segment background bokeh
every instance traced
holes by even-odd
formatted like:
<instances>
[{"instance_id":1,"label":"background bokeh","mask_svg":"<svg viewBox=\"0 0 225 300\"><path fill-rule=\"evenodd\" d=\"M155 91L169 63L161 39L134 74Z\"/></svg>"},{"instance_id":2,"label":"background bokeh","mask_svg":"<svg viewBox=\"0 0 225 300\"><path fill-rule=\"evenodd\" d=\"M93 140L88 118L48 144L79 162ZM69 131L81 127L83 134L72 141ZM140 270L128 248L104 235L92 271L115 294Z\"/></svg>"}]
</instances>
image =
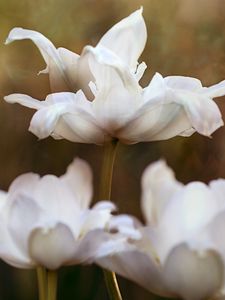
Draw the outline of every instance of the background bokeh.
<instances>
[{"instance_id":1,"label":"background bokeh","mask_svg":"<svg viewBox=\"0 0 225 300\"><path fill-rule=\"evenodd\" d=\"M40 141L27 130L33 111L17 105L9 105L2 101L3 96L14 92L25 93L42 100L50 92L48 76L44 75L37 76L38 71L44 69L45 64L36 47L29 41L15 42L7 46L2 44L11 28L18 26L39 31L51 40L57 47L62 46L79 54L85 44L95 45L99 39L112 25L138 8L144 5L144 16L148 31L148 40L142 59L147 63L148 68L142 81L143 86L148 83L153 74L157 71L164 75L185 75L199 78L207 87L225 78L225 0L219 0L102 0L0 0L0 126L1 130L0 147L0 189L7 189L11 181L21 173L32 171L42 174L51 173L58 175L62 174L75 155L85 159L92 165L95 178L95 202L97 199L102 147L91 145L75 144L63 140L57 141L50 138ZM176 138L166 141L139 144L130 146L120 145L115 166L112 200L118 204L119 211L133 214L142 219L140 208L140 177L145 167L151 162L163 157L175 171L178 179L184 182L199 180L206 182L214 178L225 177L225 129L221 128L213 136L213 140L196 134L189 138ZM61 270L59 280L59 300L76 299L86 300L93 299L108 299L104 285L101 271L92 265L87 267L66 268ZM16 270L1 262L0 267L0 298L5 300L36 299L35 271ZM119 281L124 299L161 299L151 295L136 285L120 277ZM220 98L217 102L225 116L225 98Z\"/></svg>"}]
</instances>

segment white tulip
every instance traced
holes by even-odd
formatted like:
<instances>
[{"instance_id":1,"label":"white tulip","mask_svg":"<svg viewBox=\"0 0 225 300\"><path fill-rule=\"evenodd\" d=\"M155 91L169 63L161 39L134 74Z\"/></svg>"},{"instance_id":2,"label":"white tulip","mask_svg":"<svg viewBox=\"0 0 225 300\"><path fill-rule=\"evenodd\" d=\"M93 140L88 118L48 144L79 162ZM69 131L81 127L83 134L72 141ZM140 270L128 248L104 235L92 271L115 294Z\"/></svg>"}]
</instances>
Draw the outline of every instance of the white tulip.
<instances>
[{"instance_id":1,"label":"white tulip","mask_svg":"<svg viewBox=\"0 0 225 300\"><path fill-rule=\"evenodd\" d=\"M112 252L97 259L98 264L134 281L150 291L163 296L179 298L190 300L225 299L225 244L224 240L225 222L225 180L221 179L212 181L207 185L200 182L194 182L184 185L176 180L172 170L168 168L163 160L150 165L145 171L142 180L142 207L146 220L147 226L138 228L143 238L135 241L130 240L127 250L119 251ZM136 248L131 250L130 245Z\"/></svg>"},{"instance_id":2,"label":"white tulip","mask_svg":"<svg viewBox=\"0 0 225 300\"><path fill-rule=\"evenodd\" d=\"M32 119L29 130L41 139L50 136L57 139L63 138L75 142L102 144L113 139L118 139L127 144L168 139L178 135L189 136L196 131L208 137L223 124L220 111L216 104L212 99L225 95L225 80L208 88L203 87L200 81L194 78L179 76L171 76L163 78L160 74L156 73L147 87L143 88L139 85L139 81L143 74L146 67L145 63L138 64L138 59L144 48L147 37L146 28L141 8L112 27L100 40L96 47L85 46L80 56L64 48L56 49L52 43L40 33L20 28L14 28L8 36L6 44L15 40L30 39L37 45L47 65L44 72L49 74L52 92L61 91L47 96L46 101L39 101L23 94L13 94L3 98L10 103L18 103L31 108L37 110Z\"/></svg>"},{"instance_id":3,"label":"white tulip","mask_svg":"<svg viewBox=\"0 0 225 300\"><path fill-rule=\"evenodd\" d=\"M33 268L37 266L43 266L49 269L56 269L63 265L70 265L82 263L91 263L97 254L101 245L102 248L101 253L107 253L107 248L110 243L113 245L122 249L124 241L128 235L120 234L126 227L123 220L130 217L113 217L110 212L115 209L114 203L104 201L97 203L90 209L89 207L92 195L92 173L87 163L80 159L75 159L68 168L66 174L58 178L53 175L47 175L41 178L36 174L30 173L22 175L15 179L11 185L8 192L0 192L1 203L0 208L0 257L9 264L21 268ZM112 235L107 231L114 226L119 233ZM131 229L130 236L136 232Z\"/></svg>"}]
</instances>

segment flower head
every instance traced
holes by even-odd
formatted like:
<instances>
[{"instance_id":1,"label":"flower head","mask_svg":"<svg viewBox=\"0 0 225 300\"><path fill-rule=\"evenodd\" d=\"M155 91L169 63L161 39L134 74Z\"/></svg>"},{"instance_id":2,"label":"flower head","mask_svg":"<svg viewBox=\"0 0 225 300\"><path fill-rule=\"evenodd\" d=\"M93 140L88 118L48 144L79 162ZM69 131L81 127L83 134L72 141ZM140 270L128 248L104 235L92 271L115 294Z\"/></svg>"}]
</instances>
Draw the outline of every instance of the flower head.
<instances>
[{"instance_id":1,"label":"flower head","mask_svg":"<svg viewBox=\"0 0 225 300\"><path fill-rule=\"evenodd\" d=\"M52 175L47 175L41 178L36 174L30 173L22 175L15 179L11 185L8 192L0 192L1 201L0 212L0 256L3 260L12 265L21 268L32 268L39 265L43 266L49 269L56 269L63 265L68 265L82 263L91 263L98 252L103 243L107 243L110 239L110 235L106 231L118 217L113 217L110 212L116 208L113 203L105 201L97 203L90 209L89 207L92 195L92 175L88 164L80 159L75 159L72 164L68 167L67 172L59 178ZM121 244L122 235L118 234L113 236L114 244ZM117 221L115 226L119 232L123 230L124 226L122 221Z\"/></svg>"},{"instance_id":2,"label":"flower head","mask_svg":"<svg viewBox=\"0 0 225 300\"><path fill-rule=\"evenodd\" d=\"M13 28L8 37L6 43L16 40L31 39L38 47L47 65L46 69L42 72L49 73L50 81L53 92L61 92L48 95L45 101L39 101L25 95L15 94L4 97L6 101L12 103L16 102L36 110L29 129L40 138L51 136L57 139L62 138L75 142L102 144L112 139L118 139L125 143L130 144L145 141L164 140L178 135L189 136L196 131L204 135L209 136L223 124L219 109L212 99L221 96L225 95L225 81L208 88L202 87L201 82L194 78L179 76L171 76L163 78L160 74L156 73L147 87L143 88L138 84L146 68L145 62L139 64L138 60L145 46L147 34L141 8L112 27L100 40L96 47L85 46L80 56L64 48L56 49L52 43L40 33L20 28Z\"/></svg>"},{"instance_id":3,"label":"flower head","mask_svg":"<svg viewBox=\"0 0 225 300\"><path fill-rule=\"evenodd\" d=\"M167 167L164 161L159 161L149 166L144 173L142 180L142 207L146 220L147 226L140 226L139 231L143 237L139 240L129 241L127 250L117 252L99 258L98 263L102 266L107 267L132 280L151 291L162 296L177 297L187 300L210 299L223 299L225 294L224 289L225 283L224 279L225 269L225 245L223 237L225 226L225 200L224 196L225 186L225 180L221 179L212 181L207 185L201 182L194 182L184 185L176 180L172 170ZM136 249L129 249L131 243Z\"/></svg>"}]
</instances>

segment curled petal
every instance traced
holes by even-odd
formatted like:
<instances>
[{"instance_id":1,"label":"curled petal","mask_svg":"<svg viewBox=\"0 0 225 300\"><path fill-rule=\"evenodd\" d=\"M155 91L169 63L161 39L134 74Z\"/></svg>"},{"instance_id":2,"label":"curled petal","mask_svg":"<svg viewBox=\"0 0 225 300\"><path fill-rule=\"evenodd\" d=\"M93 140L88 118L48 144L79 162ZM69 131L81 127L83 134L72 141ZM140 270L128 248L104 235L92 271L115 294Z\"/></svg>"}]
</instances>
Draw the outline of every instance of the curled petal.
<instances>
[{"instance_id":1,"label":"curled petal","mask_svg":"<svg viewBox=\"0 0 225 300\"><path fill-rule=\"evenodd\" d=\"M37 111L34 115L31 121L30 125L29 130L39 138L42 139L47 137L51 135L53 132L60 117L67 112L71 111L71 107L66 104L56 104L51 106L43 108Z\"/></svg>"},{"instance_id":2,"label":"curled petal","mask_svg":"<svg viewBox=\"0 0 225 300\"><path fill-rule=\"evenodd\" d=\"M178 92L171 95L177 103L180 103L184 108L190 121L193 128L197 131L203 135L209 136L217 129L222 126L223 126L223 122L221 114L219 109L216 103L211 99L207 97L200 95L194 95L183 92Z\"/></svg>"},{"instance_id":3,"label":"curled petal","mask_svg":"<svg viewBox=\"0 0 225 300\"><path fill-rule=\"evenodd\" d=\"M13 28L10 32L5 44L11 43L13 41L18 40L29 39L33 41L36 45L40 51L45 61L47 66L43 73L49 73L50 77L50 81L52 86L52 90L57 91L61 91L61 90L65 91L69 90L70 91L74 91L74 88L70 80L65 71L64 63L59 53L50 40L49 40L40 33L38 32L21 28Z\"/></svg>"}]
</instances>

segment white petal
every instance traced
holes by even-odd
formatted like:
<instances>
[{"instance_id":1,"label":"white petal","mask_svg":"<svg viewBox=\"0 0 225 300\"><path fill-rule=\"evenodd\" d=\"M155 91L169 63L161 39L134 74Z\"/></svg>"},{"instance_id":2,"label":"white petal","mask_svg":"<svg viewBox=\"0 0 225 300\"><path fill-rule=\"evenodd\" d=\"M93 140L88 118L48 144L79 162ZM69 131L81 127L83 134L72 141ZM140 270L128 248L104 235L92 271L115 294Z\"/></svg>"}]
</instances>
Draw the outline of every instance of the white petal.
<instances>
[{"instance_id":1,"label":"white petal","mask_svg":"<svg viewBox=\"0 0 225 300\"><path fill-rule=\"evenodd\" d=\"M112 51L117 55L124 61L132 68L136 68L137 61L143 50L145 46L147 35L146 28L144 20L142 16L142 7L136 11L126 18L125 18L111 28L101 39L98 45L104 46Z\"/></svg>"},{"instance_id":2,"label":"white petal","mask_svg":"<svg viewBox=\"0 0 225 300\"><path fill-rule=\"evenodd\" d=\"M112 207L107 207L107 209L104 203L103 207L97 207L95 206L91 209L84 211L81 217L80 222L80 235L82 236L86 234L89 231L96 229L104 229L109 226L108 225L111 218L112 217L111 212Z\"/></svg>"},{"instance_id":3,"label":"white petal","mask_svg":"<svg viewBox=\"0 0 225 300\"><path fill-rule=\"evenodd\" d=\"M60 180L64 182L71 190L72 194L73 193L77 203L81 209L85 209L89 207L91 200L93 192L92 172L90 167L87 162L81 159L77 158L75 158L73 162L68 166L66 173L62 176L61 175Z\"/></svg>"},{"instance_id":4,"label":"white petal","mask_svg":"<svg viewBox=\"0 0 225 300\"><path fill-rule=\"evenodd\" d=\"M195 78L182 76L169 76L164 78L165 82L167 85L169 87L173 89L180 89L184 90L195 91L197 92L201 90L202 88L202 86L201 81Z\"/></svg>"},{"instance_id":5,"label":"white petal","mask_svg":"<svg viewBox=\"0 0 225 300\"><path fill-rule=\"evenodd\" d=\"M160 227L155 234L154 246L159 254L161 260L164 261L168 254L168 253L176 244L184 241L197 239L206 225L211 221L218 212L218 207L216 202L214 193L204 184L200 182L194 182L189 184L175 194L171 200L167 204L161 218Z\"/></svg>"},{"instance_id":6,"label":"white petal","mask_svg":"<svg viewBox=\"0 0 225 300\"><path fill-rule=\"evenodd\" d=\"M225 95L225 80L222 81L217 84L213 85L210 87L204 89L204 94L211 98L220 97Z\"/></svg>"},{"instance_id":7,"label":"white petal","mask_svg":"<svg viewBox=\"0 0 225 300\"><path fill-rule=\"evenodd\" d=\"M11 235L8 228L8 223L7 208L3 205L2 210L0 216L0 256L2 260L11 265L18 268L29 268L34 267L34 264L26 252L25 252L18 246L16 242Z\"/></svg>"},{"instance_id":8,"label":"white petal","mask_svg":"<svg viewBox=\"0 0 225 300\"><path fill-rule=\"evenodd\" d=\"M117 210L116 206L113 202L107 201L100 201L98 202L91 208L97 211L107 211L112 212Z\"/></svg>"},{"instance_id":9,"label":"white petal","mask_svg":"<svg viewBox=\"0 0 225 300\"><path fill-rule=\"evenodd\" d=\"M189 119L191 123L193 128L200 133L204 135L209 136L217 129L223 125L222 117L219 109L216 103L212 99L205 97L201 95L188 93L184 92L175 92L170 95L171 99L174 98L174 101L181 104L186 112Z\"/></svg>"},{"instance_id":10,"label":"white petal","mask_svg":"<svg viewBox=\"0 0 225 300\"><path fill-rule=\"evenodd\" d=\"M21 194L15 195L14 200L9 208L8 223L10 233L15 243L22 253L26 256L28 253L27 244L29 235L35 224L39 221L41 214L41 209L37 203L33 200L31 196Z\"/></svg>"},{"instance_id":11,"label":"white petal","mask_svg":"<svg viewBox=\"0 0 225 300\"><path fill-rule=\"evenodd\" d=\"M172 196L182 188L182 184L178 182L175 178L174 172L167 166L165 162L161 160L150 165L146 168L142 176L142 197L141 201L142 211L145 217L148 224L156 224L160 221L162 213L168 201L170 201Z\"/></svg>"},{"instance_id":12,"label":"white petal","mask_svg":"<svg viewBox=\"0 0 225 300\"><path fill-rule=\"evenodd\" d=\"M168 287L174 294L183 299L187 300L191 300L208 299L213 298L214 294L219 290L223 282L223 271L224 267L221 259L217 253L210 251L206 251L203 253L199 253L188 248L186 244L181 244L172 250L165 264L164 268L164 274L166 282Z\"/></svg>"},{"instance_id":13,"label":"white petal","mask_svg":"<svg viewBox=\"0 0 225 300\"><path fill-rule=\"evenodd\" d=\"M111 231L117 231L122 234L122 235L132 239L140 239L141 237L141 235L138 229L136 229L136 226L140 225L135 218L127 215L119 215L117 216L112 216L111 220L110 218L109 229Z\"/></svg>"},{"instance_id":14,"label":"white petal","mask_svg":"<svg viewBox=\"0 0 225 300\"><path fill-rule=\"evenodd\" d=\"M93 262L99 255L99 253L102 253L102 247L112 241L113 237L112 235L100 229L96 229L89 232L83 237L76 242L76 251L75 249L73 260L72 258L71 264L85 263L85 264L89 263L93 263ZM117 245L118 247L118 242Z\"/></svg>"},{"instance_id":15,"label":"white petal","mask_svg":"<svg viewBox=\"0 0 225 300\"><path fill-rule=\"evenodd\" d=\"M96 85L100 90L104 88L106 90L114 84L115 76L109 73L115 72L119 75L121 83L130 91L135 93L141 89L135 76L134 72L132 72L124 62L109 49L105 48L101 46L96 47L86 46L83 50L81 57L87 57L89 63L90 69L96 81Z\"/></svg>"},{"instance_id":16,"label":"white petal","mask_svg":"<svg viewBox=\"0 0 225 300\"><path fill-rule=\"evenodd\" d=\"M42 101L40 101L31 97L27 95L21 94L10 94L12 95L5 96L4 99L7 102L12 104L17 103L18 103L24 106L34 109L40 109L44 107L45 107L45 103Z\"/></svg>"},{"instance_id":17,"label":"white petal","mask_svg":"<svg viewBox=\"0 0 225 300\"><path fill-rule=\"evenodd\" d=\"M107 256L98 258L96 262L102 267L118 273L118 274L135 282L150 291L154 293L166 296L170 295L167 290L163 281L161 270L160 266L152 259L144 253L137 251L129 251L129 247L127 251L123 250L125 251L117 252L115 248L115 253L112 253Z\"/></svg>"},{"instance_id":18,"label":"white petal","mask_svg":"<svg viewBox=\"0 0 225 300\"><path fill-rule=\"evenodd\" d=\"M79 221L78 217L80 213L81 209L79 205L79 198L76 202L76 197L66 183L61 180L55 176L51 175L46 175L41 178L36 187L33 191L33 196L38 204L46 214L50 218L57 220L69 226L72 231L73 229L74 235L78 234L77 231L79 231Z\"/></svg>"},{"instance_id":19,"label":"white petal","mask_svg":"<svg viewBox=\"0 0 225 300\"><path fill-rule=\"evenodd\" d=\"M29 248L30 256L39 264L49 269L56 269L70 261L73 256L75 249L75 241L72 233L68 227L62 223L58 223L52 228L38 228L34 229L29 238Z\"/></svg>"},{"instance_id":20,"label":"white petal","mask_svg":"<svg viewBox=\"0 0 225 300\"><path fill-rule=\"evenodd\" d=\"M215 196L214 202L215 200L216 202L218 207L218 211L219 210L221 211L225 209L225 197L224 199L225 193L225 179L218 179L210 182L209 185L210 188L213 192Z\"/></svg>"},{"instance_id":21,"label":"white petal","mask_svg":"<svg viewBox=\"0 0 225 300\"><path fill-rule=\"evenodd\" d=\"M66 104L56 104L48 107L43 108L37 111L33 116L30 125L29 130L39 138L41 139L45 138L49 136L53 133L57 123L58 122L60 117L67 112L69 112L71 109L70 105Z\"/></svg>"},{"instance_id":22,"label":"white petal","mask_svg":"<svg viewBox=\"0 0 225 300\"><path fill-rule=\"evenodd\" d=\"M182 133L186 130L191 128L191 124L183 110L178 105L173 103L167 104L159 103L158 105L154 104L148 103L139 110L137 112L134 116L118 133L119 138L125 143L129 144L146 141L150 141L165 140L173 137Z\"/></svg>"},{"instance_id":23,"label":"white petal","mask_svg":"<svg viewBox=\"0 0 225 300\"><path fill-rule=\"evenodd\" d=\"M73 83L70 80L65 71L64 63L60 55L57 50L54 46L51 41L50 41L40 33L38 32L21 28L15 28L11 30L5 44L7 44L16 40L31 39L36 45L40 51L45 61L47 66L44 73L48 72L50 76L51 87L53 91L74 91Z\"/></svg>"},{"instance_id":24,"label":"white petal","mask_svg":"<svg viewBox=\"0 0 225 300\"><path fill-rule=\"evenodd\" d=\"M11 184L8 191L10 197L16 193L19 194L19 193L26 194L27 196L31 195L40 178L41 177L37 174L31 173L25 173L27 174L23 174L17 177Z\"/></svg>"}]
</instances>

